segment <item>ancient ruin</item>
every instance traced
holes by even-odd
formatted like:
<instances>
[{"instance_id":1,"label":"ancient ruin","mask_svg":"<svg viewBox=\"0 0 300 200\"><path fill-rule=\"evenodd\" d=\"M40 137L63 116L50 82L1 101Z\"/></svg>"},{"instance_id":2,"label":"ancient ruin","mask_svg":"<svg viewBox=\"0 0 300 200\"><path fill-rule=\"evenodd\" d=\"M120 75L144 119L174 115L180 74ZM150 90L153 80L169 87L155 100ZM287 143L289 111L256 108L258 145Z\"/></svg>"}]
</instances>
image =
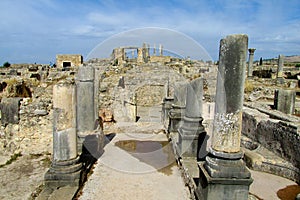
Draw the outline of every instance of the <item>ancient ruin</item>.
<instances>
[{"instance_id":1,"label":"ancient ruin","mask_svg":"<svg viewBox=\"0 0 300 200\"><path fill-rule=\"evenodd\" d=\"M78 67L83 64L83 59L82 55L76 54L59 54L57 55L56 56L56 65L57 67L62 69L69 68Z\"/></svg>"},{"instance_id":2,"label":"ancient ruin","mask_svg":"<svg viewBox=\"0 0 300 200\"><path fill-rule=\"evenodd\" d=\"M9 189L0 198L14 198L21 196L41 199L62 198L68 199L131 198L133 192L137 199L227 199L255 199L264 198L254 185L263 181L261 177L275 175L293 184L295 196L299 193L300 168L299 101L300 60L293 60L294 57L280 55L276 58L259 61L254 60L254 48L248 49L248 35L228 35L220 41L219 62L193 60L169 56L160 43L157 48L145 43L140 46L126 46L113 48L111 58L97 58L84 61L82 55L56 55L56 65L26 64L14 64L8 68L0 68L1 125L0 130L0 171L7 180L4 185L14 188L12 184L21 185L18 194ZM115 189L122 183L122 189ZM22 191L22 185L29 186ZM247 62L247 51L250 57Z\"/></svg>"}]
</instances>

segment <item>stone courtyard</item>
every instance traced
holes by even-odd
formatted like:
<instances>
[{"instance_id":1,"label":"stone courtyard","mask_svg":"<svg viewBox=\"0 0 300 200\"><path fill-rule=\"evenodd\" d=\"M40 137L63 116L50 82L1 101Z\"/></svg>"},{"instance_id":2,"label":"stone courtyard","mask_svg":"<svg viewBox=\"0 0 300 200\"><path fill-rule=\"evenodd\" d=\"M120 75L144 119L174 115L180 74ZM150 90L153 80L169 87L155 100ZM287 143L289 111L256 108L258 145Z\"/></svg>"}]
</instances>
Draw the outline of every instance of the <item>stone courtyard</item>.
<instances>
[{"instance_id":1,"label":"stone courtyard","mask_svg":"<svg viewBox=\"0 0 300 200\"><path fill-rule=\"evenodd\" d=\"M0 71L1 126L0 133L0 149L1 199L182 199L214 199L213 193L221 194L225 189L221 189L225 185L230 185L227 189L240 195L235 199L295 199L300 192L300 154L299 117L300 109L299 98L300 60L280 55L275 59L261 61L253 61L254 49L249 49L242 36L242 45L236 43L244 54L240 55L244 62L235 65L244 69L230 71L235 75L222 72L221 68L236 58L229 58L220 48L220 59L218 63L178 58L163 55L163 46L151 52L148 44L137 47L119 47L113 50L111 58L97 58L83 62L81 55L58 55L56 67L36 64L13 65ZM233 121L234 117L226 118L230 126L215 116L215 107L217 112L232 116L237 115L238 120ZM233 131L236 135L231 137L218 139L218 133L225 130ZM229 88L222 90L217 86L221 75ZM208 191L210 181L219 184L218 188ZM225 172L221 170L234 162L237 163ZM233 39L229 37L223 40L230 46ZM239 183L226 184L236 179L240 179ZM226 93L226 100L222 99L222 92ZM242 188L229 188L237 184Z\"/></svg>"}]
</instances>

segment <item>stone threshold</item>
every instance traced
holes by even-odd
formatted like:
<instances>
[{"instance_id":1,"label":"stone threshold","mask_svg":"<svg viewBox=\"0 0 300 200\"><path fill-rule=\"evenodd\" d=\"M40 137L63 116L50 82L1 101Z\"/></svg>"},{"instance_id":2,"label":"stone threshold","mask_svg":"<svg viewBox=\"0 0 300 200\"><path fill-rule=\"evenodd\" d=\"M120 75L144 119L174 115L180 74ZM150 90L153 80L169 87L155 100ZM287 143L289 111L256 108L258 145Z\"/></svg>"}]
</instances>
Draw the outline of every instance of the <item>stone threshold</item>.
<instances>
[{"instance_id":1,"label":"stone threshold","mask_svg":"<svg viewBox=\"0 0 300 200\"><path fill-rule=\"evenodd\" d=\"M298 183L299 185L300 175L300 170L294 166L289 162L281 158L262 146L260 144L258 147L253 150L251 150L241 147L244 152L244 159L248 168L257 171L265 172L289 179Z\"/></svg>"}]
</instances>

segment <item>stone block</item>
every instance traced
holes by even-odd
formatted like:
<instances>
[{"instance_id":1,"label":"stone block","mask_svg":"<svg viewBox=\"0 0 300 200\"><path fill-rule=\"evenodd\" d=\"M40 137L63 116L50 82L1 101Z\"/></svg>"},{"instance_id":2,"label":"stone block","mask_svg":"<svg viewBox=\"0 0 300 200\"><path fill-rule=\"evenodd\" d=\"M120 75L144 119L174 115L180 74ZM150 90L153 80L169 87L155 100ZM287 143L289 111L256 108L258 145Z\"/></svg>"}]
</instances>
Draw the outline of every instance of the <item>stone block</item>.
<instances>
[{"instance_id":1,"label":"stone block","mask_svg":"<svg viewBox=\"0 0 300 200\"><path fill-rule=\"evenodd\" d=\"M94 77L95 75L95 71L93 67L89 66L84 66L86 67L79 67L78 72L78 77L77 77L79 81L85 82L86 81L93 81L95 77Z\"/></svg>"},{"instance_id":2,"label":"stone block","mask_svg":"<svg viewBox=\"0 0 300 200\"><path fill-rule=\"evenodd\" d=\"M14 124L18 124L19 122L19 116L20 104L21 98L2 98L1 103L1 107L0 105L1 111L1 121L2 125L6 125L10 123Z\"/></svg>"},{"instance_id":3,"label":"stone block","mask_svg":"<svg viewBox=\"0 0 300 200\"><path fill-rule=\"evenodd\" d=\"M95 110L94 105L95 107L94 100L94 83L92 82L78 82L76 85L76 89L77 101L76 105L77 109L77 119L76 117L77 124L77 128L78 132L80 132L91 131L95 129L95 113L94 115Z\"/></svg>"},{"instance_id":4,"label":"stone block","mask_svg":"<svg viewBox=\"0 0 300 200\"><path fill-rule=\"evenodd\" d=\"M296 92L292 90L288 90L280 89L275 91L274 101L274 105L275 109L280 111L286 114L294 114L295 110L295 106Z\"/></svg>"},{"instance_id":5,"label":"stone block","mask_svg":"<svg viewBox=\"0 0 300 200\"><path fill-rule=\"evenodd\" d=\"M249 187L250 185L253 181L253 179L245 178L230 178L232 177L227 178L211 177L209 173L207 171L204 165L204 162L199 162L198 165L200 174L199 177L199 184L197 189L196 192L198 199L209 200L221 199L232 200L246 200L248 199Z\"/></svg>"},{"instance_id":6,"label":"stone block","mask_svg":"<svg viewBox=\"0 0 300 200\"><path fill-rule=\"evenodd\" d=\"M56 137L53 138L53 146L55 147L53 150L53 157L54 161L63 161L73 159L77 157L77 144L76 129L74 128L64 130L55 132L56 136Z\"/></svg>"}]
</instances>

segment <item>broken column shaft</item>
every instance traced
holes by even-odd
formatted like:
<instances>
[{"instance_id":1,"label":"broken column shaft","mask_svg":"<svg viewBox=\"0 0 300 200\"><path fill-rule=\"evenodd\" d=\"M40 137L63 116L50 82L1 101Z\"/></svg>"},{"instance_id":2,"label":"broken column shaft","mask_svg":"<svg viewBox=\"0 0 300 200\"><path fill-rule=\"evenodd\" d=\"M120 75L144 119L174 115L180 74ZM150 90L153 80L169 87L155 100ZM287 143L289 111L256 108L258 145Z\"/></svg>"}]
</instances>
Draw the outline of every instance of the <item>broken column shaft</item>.
<instances>
[{"instance_id":1,"label":"broken column shaft","mask_svg":"<svg viewBox=\"0 0 300 200\"><path fill-rule=\"evenodd\" d=\"M159 48L159 56L163 56L163 47L160 43Z\"/></svg>"},{"instance_id":2,"label":"broken column shaft","mask_svg":"<svg viewBox=\"0 0 300 200\"><path fill-rule=\"evenodd\" d=\"M87 67L79 67L78 74L78 79L76 83L77 95L77 116L76 120L77 124L77 129L78 133L86 132L87 131L91 131L95 129L95 113L94 92L94 68L90 66L85 66Z\"/></svg>"},{"instance_id":3,"label":"broken column shaft","mask_svg":"<svg viewBox=\"0 0 300 200\"><path fill-rule=\"evenodd\" d=\"M183 120L185 109L186 103L186 99L187 83L176 83L174 86L174 101L170 110L168 114L169 118L169 121L168 132L177 132L178 129L181 125Z\"/></svg>"},{"instance_id":4,"label":"broken column shaft","mask_svg":"<svg viewBox=\"0 0 300 200\"><path fill-rule=\"evenodd\" d=\"M186 107L185 114L183 120L183 125L178 129L179 135L179 154L185 157L191 157L198 158L198 139L200 134L205 134L200 138L205 138L206 133L202 124L203 119L202 116L202 107L203 101L202 103L203 93L203 78L198 78L187 84Z\"/></svg>"},{"instance_id":5,"label":"broken column shaft","mask_svg":"<svg viewBox=\"0 0 300 200\"><path fill-rule=\"evenodd\" d=\"M254 53L256 49L255 48L251 48L247 50L249 51L248 69L248 77L252 77L253 75L253 65Z\"/></svg>"},{"instance_id":6,"label":"broken column shaft","mask_svg":"<svg viewBox=\"0 0 300 200\"><path fill-rule=\"evenodd\" d=\"M165 85L165 96L163 100L162 107L162 114L161 118L162 120L162 124L163 124L165 129L167 130L168 129L169 121L169 115L168 117L169 112L171 109L174 102L174 98L170 96L170 88L169 77L168 80L166 84Z\"/></svg>"},{"instance_id":7,"label":"broken column shaft","mask_svg":"<svg viewBox=\"0 0 300 200\"><path fill-rule=\"evenodd\" d=\"M93 67L91 66L87 66L83 67L79 67L77 79L76 84L76 90L77 100L76 107L77 111L76 120L77 126L78 146L78 151L81 152L84 139L91 131L95 130L95 109L94 86L94 81L95 71Z\"/></svg>"},{"instance_id":8,"label":"broken column shaft","mask_svg":"<svg viewBox=\"0 0 300 200\"><path fill-rule=\"evenodd\" d=\"M67 82L63 82L58 84L53 87L53 105L54 109L53 124L53 159L52 164L49 170L45 175L45 179L46 185L51 187L55 187L67 185L78 185L80 180L81 164L78 157L77 150L76 120L76 111L75 102L76 104L75 86L73 83Z\"/></svg>"},{"instance_id":9,"label":"broken column shaft","mask_svg":"<svg viewBox=\"0 0 300 200\"><path fill-rule=\"evenodd\" d=\"M145 55L145 49L143 48L138 48L137 53L137 62L140 63L144 63L145 61L144 57Z\"/></svg>"},{"instance_id":10,"label":"broken column shaft","mask_svg":"<svg viewBox=\"0 0 300 200\"><path fill-rule=\"evenodd\" d=\"M213 125L212 148L215 151L227 153L236 153L240 151L240 144L243 102L244 92L245 70L248 39L246 35L232 35L234 36L229 36L222 40L220 46L220 53L218 70L217 85L215 109L215 113Z\"/></svg>"},{"instance_id":11,"label":"broken column shaft","mask_svg":"<svg viewBox=\"0 0 300 200\"><path fill-rule=\"evenodd\" d=\"M247 35L238 34L240 35L230 35L220 41L220 48L218 72L216 97L215 112L213 127L212 142L210 150L210 154L206 157L206 161L199 163L200 173L200 182L198 188L199 199L240 199L244 200L248 199L249 186L252 182L251 175L249 171L246 167L242 159L243 154L240 149L240 144L242 121L242 114L244 91L244 87L248 39Z\"/></svg>"},{"instance_id":12,"label":"broken column shaft","mask_svg":"<svg viewBox=\"0 0 300 200\"><path fill-rule=\"evenodd\" d=\"M276 90L275 89L274 101L274 105L275 109L280 111L286 114L294 114L295 108L295 106L296 92L292 90L280 89Z\"/></svg>"},{"instance_id":13,"label":"broken column shaft","mask_svg":"<svg viewBox=\"0 0 300 200\"><path fill-rule=\"evenodd\" d=\"M278 61L277 76L277 81L279 84L283 84L284 82L283 76L283 72L284 60L283 62L284 58L284 55L279 55L278 57Z\"/></svg>"}]
</instances>

